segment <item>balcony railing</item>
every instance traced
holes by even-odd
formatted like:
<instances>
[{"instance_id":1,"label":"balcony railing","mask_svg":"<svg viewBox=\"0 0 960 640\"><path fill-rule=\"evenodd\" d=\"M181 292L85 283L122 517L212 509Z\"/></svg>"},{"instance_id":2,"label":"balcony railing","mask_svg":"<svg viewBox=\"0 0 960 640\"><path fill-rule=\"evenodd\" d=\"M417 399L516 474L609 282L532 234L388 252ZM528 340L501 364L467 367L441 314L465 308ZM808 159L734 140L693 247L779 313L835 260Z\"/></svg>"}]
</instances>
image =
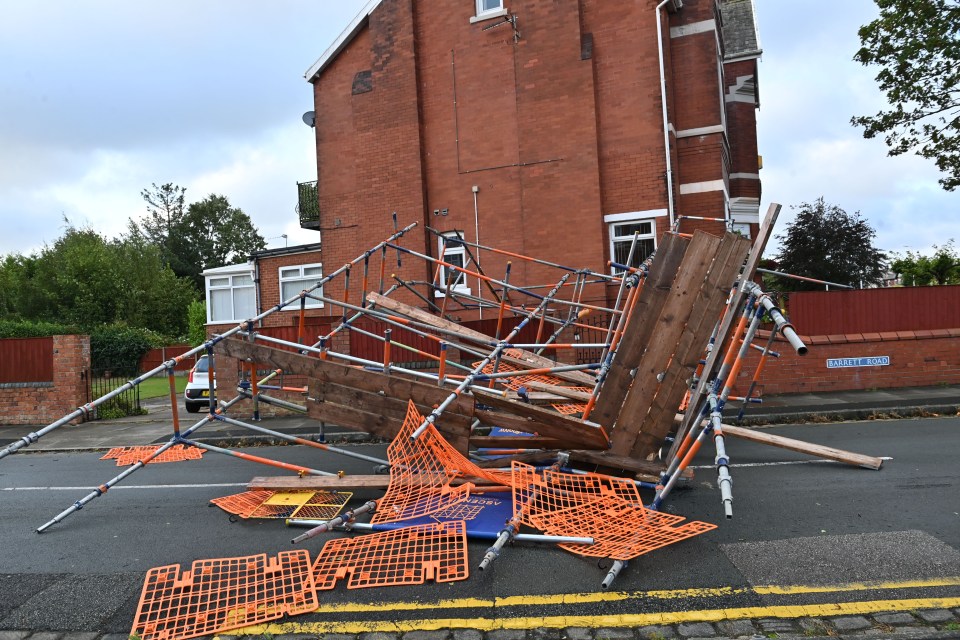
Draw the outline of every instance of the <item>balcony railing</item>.
<instances>
[{"instance_id":1,"label":"balcony railing","mask_svg":"<svg viewBox=\"0 0 960 640\"><path fill-rule=\"evenodd\" d=\"M297 211L299 215L300 224L301 228L308 229L319 229L320 223L320 212L318 196L317 181L306 182L298 183L298 200Z\"/></svg>"}]
</instances>

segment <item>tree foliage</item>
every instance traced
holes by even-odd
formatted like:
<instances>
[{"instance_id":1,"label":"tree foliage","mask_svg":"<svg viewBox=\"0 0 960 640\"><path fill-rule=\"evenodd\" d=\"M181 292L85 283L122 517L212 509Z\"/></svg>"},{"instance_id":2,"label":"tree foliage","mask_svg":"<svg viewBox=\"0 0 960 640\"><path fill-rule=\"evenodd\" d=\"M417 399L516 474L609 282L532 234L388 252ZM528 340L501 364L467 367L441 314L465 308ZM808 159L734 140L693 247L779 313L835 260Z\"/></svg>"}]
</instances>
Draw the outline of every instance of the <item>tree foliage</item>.
<instances>
[{"instance_id":1,"label":"tree foliage","mask_svg":"<svg viewBox=\"0 0 960 640\"><path fill-rule=\"evenodd\" d=\"M0 265L0 281L3 285L2 319L40 322L53 320L88 330L113 323L120 323L151 330L170 337L184 335L187 324L186 306L198 296L192 283L175 275L163 262L159 248L141 239L108 240L91 229L69 226L61 237L32 256L8 255Z\"/></svg>"},{"instance_id":2,"label":"tree foliage","mask_svg":"<svg viewBox=\"0 0 960 640\"><path fill-rule=\"evenodd\" d=\"M863 128L865 138L871 138L883 133L891 156L913 151L925 158L934 160L938 168L945 174L939 183L948 191L960 186L960 5L957 0L875 0L880 12L879 17L859 30L862 47L853 58L859 62L880 67L876 80L892 108L870 116L853 117L852 123Z\"/></svg>"},{"instance_id":3,"label":"tree foliage","mask_svg":"<svg viewBox=\"0 0 960 640\"><path fill-rule=\"evenodd\" d=\"M187 338L189 344L196 346L207 340L206 329L206 303L201 301L193 301L188 308L188 331Z\"/></svg>"},{"instance_id":4,"label":"tree foliage","mask_svg":"<svg viewBox=\"0 0 960 640\"><path fill-rule=\"evenodd\" d=\"M247 214L237 207L231 206L227 198L221 195L211 194L201 201L186 205L185 188L168 183L158 186L154 183L151 188L143 190L141 194L147 205L147 214L138 220L131 219L128 223L130 240L151 244L159 249L164 260L177 276L190 278L201 291L204 286L202 271L207 268L237 263L245 260L249 254L265 248L266 242Z\"/></svg>"},{"instance_id":5,"label":"tree foliage","mask_svg":"<svg viewBox=\"0 0 960 640\"><path fill-rule=\"evenodd\" d=\"M146 216L137 221L130 219L128 223L131 239L148 243L158 248L165 264L170 266L178 276L190 275L191 265L188 248L184 243L183 235L180 231L184 222L185 210L185 188L169 183L158 186L154 182L150 188L141 191L141 195L147 206Z\"/></svg>"},{"instance_id":6,"label":"tree foliage","mask_svg":"<svg viewBox=\"0 0 960 640\"><path fill-rule=\"evenodd\" d=\"M895 255L890 268L898 275L903 285L910 286L960 284L960 255L955 248L953 238L942 247L934 246L933 254L928 256L909 251L902 255Z\"/></svg>"},{"instance_id":7,"label":"tree foliage","mask_svg":"<svg viewBox=\"0 0 960 640\"><path fill-rule=\"evenodd\" d=\"M247 214L237 207L231 206L227 198L221 195L210 194L203 200L189 205L184 221L184 225L187 242L196 258L199 269L198 273L207 268L244 262L251 253L265 249L266 242Z\"/></svg>"},{"instance_id":8,"label":"tree foliage","mask_svg":"<svg viewBox=\"0 0 960 640\"><path fill-rule=\"evenodd\" d=\"M775 257L781 271L788 273L851 286L865 286L882 282L885 255L873 246L874 230L858 213L849 214L839 207L826 203L821 196L813 203L802 203L798 208L795 220L787 226L786 234L776 236L781 243L780 253ZM781 278L777 280L782 290L813 290L822 289L823 285Z\"/></svg>"}]
</instances>

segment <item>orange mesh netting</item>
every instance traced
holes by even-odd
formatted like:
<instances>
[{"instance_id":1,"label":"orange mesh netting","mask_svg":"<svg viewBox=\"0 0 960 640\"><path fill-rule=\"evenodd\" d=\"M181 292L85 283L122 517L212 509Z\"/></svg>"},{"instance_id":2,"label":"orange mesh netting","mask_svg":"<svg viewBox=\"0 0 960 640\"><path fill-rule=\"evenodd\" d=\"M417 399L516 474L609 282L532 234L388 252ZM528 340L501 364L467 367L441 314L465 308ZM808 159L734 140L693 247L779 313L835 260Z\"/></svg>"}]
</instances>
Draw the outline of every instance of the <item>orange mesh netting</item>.
<instances>
[{"instance_id":1,"label":"orange mesh netting","mask_svg":"<svg viewBox=\"0 0 960 640\"><path fill-rule=\"evenodd\" d=\"M642 501L635 484L628 480L600 474L572 474L549 469L539 473L534 467L514 461L512 465L513 477L512 483L513 487L514 515L518 522L539 528L535 518L542 514L581 508L604 496L611 496L627 504L641 505Z\"/></svg>"},{"instance_id":2,"label":"orange mesh netting","mask_svg":"<svg viewBox=\"0 0 960 640\"><path fill-rule=\"evenodd\" d=\"M468 578L466 524L462 521L418 525L395 530L374 533L355 538L344 538L327 541L314 565L314 579L317 590L333 589L337 580L349 576L348 589L384 586L421 584L428 580L439 582L463 580Z\"/></svg>"},{"instance_id":3,"label":"orange mesh netting","mask_svg":"<svg viewBox=\"0 0 960 640\"><path fill-rule=\"evenodd\" d=\"M483 469L468 460L448 443L432 424L414 441L409 437L425 420L411 400L403 425L387 451L391 469L390 481L384 497L378 501L377 510L371 519L373 523L395 522L425 516L450 507L467 499L474 485L468 482L456 487L450 484L456 478L480 478L499 484L509 484L511 475L505 472L494 472Z\"/></svg>"},{"instance_id":4,"label":"orange mesh netting","mask_svg":"<svg viewBox=\"0 0 960 640\"><path fill-rule=\"evenodd\" d=\"M563 382L554 377L538 374L521 374L519 375L496 379L498 383L511 390L515 391L521 387L532 382L538 382L544 384L559 385ZM523 370L523 368L506 362L501 361L498 366L494 363L489 363L483 367L482 373L486 374L514 372ZM507 349L503 354L510 357L521 358L523 354L518 351ZM473 363L473 367L480 366L480 361Z\"/></svg>"},{"instance_id":5,"label":"orange mesh netting","mask_svg":"<svg viewBox=\"0 0 960 640\"><path fill-rule=\"evenodd\" d=\"M539 374L532 374L524 375L520 375L497 379L497 383L513 391L517 391L521 387L533 382L555 386L564 386L564 382L560 378ZM584 412L587 403L580 402L552 403L551 405L554 409L564 415L573 415ZM497 372L511 372L522 371L521 367L501 361L496 368L494 363L487 364L481 371L485 374L491 374L495 372L495 367ZM522 352L506 349L503 354L516 358L522 358ZM564 387L571 390L591 393L593 389L589 387ZM475 362L473 366L478 367L481 362Z\"/></svg>"},{"instance_id":6,"label":"orange mesh netting","mask_svg":"<svg viewBox=\"0 0 960 640\"><path fill-rule=\"evenodd\" d=\"M353 494L348 492L322 491L302 491L282 492L266 490L255 490L214 499L210 501L229 513L245 518L276 519L292 518L331 519L340 513Z\"/></svg>"},{"instance_id":7,"label":"orange mesh netting","mask_svg":"<svg viewBox=\"0 0 960 640\"><path fill-rule=\"evenodd\" d=\"M573 415L584 412L586 408L586 403L570 403L562 404L558 403L551 405L555 410L564 415Z\"/></svg>"},{"instance_id":8,"label":"orange mesh netting","mask_svg":"<svg viewBox=\"0 0 960 640\"><path fill-rule=\"evenodd\" d=\"M110 449L101 459L117 459L117 466L128 466L140 461L156 452L163 445L152 445L148 446L122 447ZM176 462L186 460L201 459L204 451L198 448L181 445L174 445L160 454L155 458L149 461L147 464Z\"/></svg>"},{"instance_id":9,"label":"orange mesh netting","mask_svg":"<svg viewBox=\"0 0 960 640\"><path fill-rule=\"evenodd\" d=\"M194 561L190 571L179 577L180 565L172 565L151 569L147 574L130 635L145 640L171 640L204 636L280 618L285 614L296 615L314 610L318 605L308 550L281 551L275 559L262 555Z\"/></svg>"},{"instance_id":10,"label":"orange mesh netting","mask_svg":"<svg viewBox=\"0 0 960 640\"><path fill-rule=\"evenodd\" d=\"M687 522L681 526L673 526L685 518L651 510L637 505L631 505L613 496L603 496L580 508L539 515L534 519L538 528L548 535L572 535L593 537L594 545L559 544L561 548L583 556L610 558L616 560L628 560L657 549L715 529L717 525L696 521Z\"/></svg>"},{"instance_id":11,"label":"orange mesh netting","mask_svg":"<svg viewBox=\"0 0 960 640\"><path fill-rule=\"evenodd\" d=\"M517 521L536 528L549 535L593 537L594 545L559 545L565 549L580 555L626 560L713 529L715 525L696 521L677 526L684 518L647 509L643 506L635 485L628 480L597 474L577 475L547 469L541 475L532 467L514 461L514 511Z\"/></svg>"}]
</instances>

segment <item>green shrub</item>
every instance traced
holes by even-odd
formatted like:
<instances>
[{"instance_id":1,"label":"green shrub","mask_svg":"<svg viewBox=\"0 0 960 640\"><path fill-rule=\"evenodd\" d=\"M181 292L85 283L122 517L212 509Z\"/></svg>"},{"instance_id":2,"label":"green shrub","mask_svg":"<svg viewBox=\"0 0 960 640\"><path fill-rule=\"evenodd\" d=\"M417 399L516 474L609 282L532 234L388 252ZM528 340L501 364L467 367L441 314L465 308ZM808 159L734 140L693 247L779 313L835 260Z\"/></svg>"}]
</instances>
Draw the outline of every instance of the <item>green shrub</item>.
<instances>
[{"instance_id":1,"label":"green shrub","mask_svg":"<svg viewBox=\"0 0 960 640\"><path fill-rule=\"evenodd\" d=\"M162 346L165 342L164 338L155 333L145 329L129 327L124 325L115 324L100 327L90 331L91 347L91 366L95 371L110 370L113 375L126 376L137 376L140 361L144 354L152 348Z\"/></svg>"},{"instance_id":2,"label":"green shrub","mask_svg":"<svg viewBox=\"0 0 960 640\"><path fill-rule=\"evenodd\" d=\"M207 339L206 332L206 306L204 301L192 301L188 308L188 341L190 345L196 346L202 343Z\"/></svg>"},{"instance_id":3,"label":"green shrub","mask_svg":"<svg viewBox=\"0 0 960 640\"><path fill-rule=\"evenodd\" d=\"M125 397L121 395L111 399L97 407L97 418L106 420L120 418L137 415L143 415L147 413L145 409L135 406L135 404Z\"/></svg>"}]
</instances>

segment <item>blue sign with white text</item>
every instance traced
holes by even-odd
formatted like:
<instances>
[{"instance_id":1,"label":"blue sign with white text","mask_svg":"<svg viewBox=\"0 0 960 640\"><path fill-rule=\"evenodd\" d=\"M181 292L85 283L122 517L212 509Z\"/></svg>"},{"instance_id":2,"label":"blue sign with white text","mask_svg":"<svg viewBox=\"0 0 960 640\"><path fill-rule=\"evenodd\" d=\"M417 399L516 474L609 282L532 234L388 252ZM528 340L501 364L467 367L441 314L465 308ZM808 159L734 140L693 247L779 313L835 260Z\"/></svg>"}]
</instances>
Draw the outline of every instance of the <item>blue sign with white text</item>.
<instances>
[{"instance_id":1,"label":"blue sign with white text","mask_svg":"<svg viewBox=\"0 0 960 640\"><path fill-rule=\"evenodd\" d=\"M880 366L886 366L890 365L890 356L873 356L869 357L826 359L827 368L867 367Z\"/></svg>"}]
</instances>

